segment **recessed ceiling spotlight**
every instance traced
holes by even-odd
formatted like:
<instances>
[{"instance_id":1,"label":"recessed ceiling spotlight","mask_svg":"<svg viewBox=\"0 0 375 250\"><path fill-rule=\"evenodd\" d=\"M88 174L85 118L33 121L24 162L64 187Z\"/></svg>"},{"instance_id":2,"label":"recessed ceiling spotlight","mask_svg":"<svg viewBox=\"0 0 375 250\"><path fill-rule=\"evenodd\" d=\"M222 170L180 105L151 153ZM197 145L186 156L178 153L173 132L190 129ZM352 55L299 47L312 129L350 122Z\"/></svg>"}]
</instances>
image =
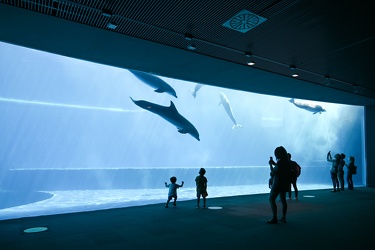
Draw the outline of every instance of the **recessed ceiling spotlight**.
<instances>
[{"instance_id":1,"label":"recessed ceiling spotlight","mask_svg":"<svg viewBox=\"0 0 375 250\"><path fill-rule=\"evenodd\" d=\"M196 50L196 45L191 44L186 47L190 50Z\"/></svg>"},{"instance_id":2,"label":"recessed ceiling spotlight","mask_svg":"<svg viewBox=\"0 0 375 250\"><path fill-rule=\"evenodd\" d=\"M253 61L249 61L248 60L247 65L251 66L255 65L255 62Z\"/></svg>"},{"instance_id":3,"label":"recessed ceiling spotlight","mask_svg":"<svg viewBox=\"0 0 375 250\"><path fill-rule=\"evenodd\" d=\"M296 70L296 66L292 65L290 65L290 69L292 70ZM296 72L292 74L292 77L298 77L299 76L298 73L296 73Z\"/></svg>"},{"instance_id":4,"label":"recessed ceiling spotlight","mask_svg":"<svg viewBox=\"0 0 375 250\"><path fill-rule=\"evenodd\" d=\"M112 29L112 30L116 29L118 25L116 23L110 22L107 24L107 28Z\"/></svg>"}]
</instances>

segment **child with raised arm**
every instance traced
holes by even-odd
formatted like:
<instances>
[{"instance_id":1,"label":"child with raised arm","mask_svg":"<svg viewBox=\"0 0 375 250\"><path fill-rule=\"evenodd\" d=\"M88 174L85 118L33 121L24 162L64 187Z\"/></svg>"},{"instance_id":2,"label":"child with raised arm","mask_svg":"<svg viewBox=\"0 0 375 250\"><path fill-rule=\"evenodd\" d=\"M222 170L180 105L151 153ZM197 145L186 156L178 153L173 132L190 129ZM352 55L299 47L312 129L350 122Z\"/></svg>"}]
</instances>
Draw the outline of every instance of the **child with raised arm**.
<instances>
[{"instance_id":1,"label":"child with raised arm","mask_svg":"<svg viewBox=\"0 0 375 250\"><path fill-rule=\"evenodd\" d=\"M197 208L201 207L200 206L200 198L202 195L203 199L203 208L206 208L206 197L208 196L207 189L207 178L204 176L206 172L207 171L203 168L201 168L199 172L199 176L197 176L195 180L196 184L197 198Z\"/></svg>"},{"instance_id":2,"label":"child with raised arm","mask_svg":"<svg viewBox=\"0 0 375 250\"><path fill-rule=\"evenodd\" d=\"M171 183L169 184L168 185L166 181L165 184L165 186L169 188L168 197L167 203L166 203L165 207L168 208L169 202L174 198L173 206L176 206L177 194L177 189L184 186L184 182L183 180L181 185L177 184L176 185L177 178L173 176L173 177L170 178Z\"/></svg>"}]
</instances>

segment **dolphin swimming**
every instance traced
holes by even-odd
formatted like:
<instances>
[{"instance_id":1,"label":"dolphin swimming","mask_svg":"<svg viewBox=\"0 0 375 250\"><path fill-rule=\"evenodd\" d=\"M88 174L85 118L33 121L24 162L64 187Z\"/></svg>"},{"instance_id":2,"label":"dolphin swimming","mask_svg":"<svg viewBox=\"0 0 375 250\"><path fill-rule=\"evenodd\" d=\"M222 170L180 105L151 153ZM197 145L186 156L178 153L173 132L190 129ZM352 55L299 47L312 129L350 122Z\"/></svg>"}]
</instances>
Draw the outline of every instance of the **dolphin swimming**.
<instances>
[{"instance_id":1,"label":"dolphin swimming","mask_svg":"<svg viewBox=\"0 0 375 250\"><path fill-rule=\"evenodd\" d=\"M198 91L203 85L201 84L196 84L195 88L193 89L195 90L189 90L191 91L194 98L195 98Z\"/></svg>"},{"instance_id":2,"label":"dolphin swimming","mask_svg":"<svg viewBox=\"0 0 375 250\"><path fill-rule=\"evenodd\" d=\"M129 70L134 76L143 82L151 87L155 88L155 92L159 93L163 93L164 92L169 94L177 98L177 96L175 90L168 84L160 78L154 75L147 73L139 71Z\"/></svg>"},{"instance_id":3,"label":"dolphin swimming","mask_svg":"<svg viewBox=\"0 0 375 250\"><path fill-rule=\"evenodd\" d=\"M220 94L220 98L221 100L219 104L219 105L222 104L225 110L229 117L232 121L234 123L234 127L233 125L232 129L237 128L239 128L243 126L239 124L236 121L235 117L234 117L232 109L230 105L229 100L225 94L221 92Z\"/></svg>"},{"instance_id":4,"label":"dolphin swimming","mask_svg":"<svg viewBox=\"0 0 375 250\"><path fill-rule=\"evenodd\" d=\"M295 101L295 99L293 98L288 101L292 103L297 107L311 112L314 114L318 113L321 114L322 112L326 112L326 111L321 105L311 104L306 102L300 101Z\"/></svg>"},{"instance_id":5,"label":"dolphin swimming","mask_svg":"<svg viewBox=\"0 0 375 250\"><path fill-rule=\"evenodd\" d=\"M142 100L137 100L139 101L134 100L130 97L133 102L138 106L142 108L158 115L169 122L177 127L179 133L184 134L189 134L195 138L199 141L200 141L199 134L196 128L185 118L180 114L178 112L173 102L171 100L171 103L169 107L167 107L159 105Z\"/></svg>"}]
</instances>

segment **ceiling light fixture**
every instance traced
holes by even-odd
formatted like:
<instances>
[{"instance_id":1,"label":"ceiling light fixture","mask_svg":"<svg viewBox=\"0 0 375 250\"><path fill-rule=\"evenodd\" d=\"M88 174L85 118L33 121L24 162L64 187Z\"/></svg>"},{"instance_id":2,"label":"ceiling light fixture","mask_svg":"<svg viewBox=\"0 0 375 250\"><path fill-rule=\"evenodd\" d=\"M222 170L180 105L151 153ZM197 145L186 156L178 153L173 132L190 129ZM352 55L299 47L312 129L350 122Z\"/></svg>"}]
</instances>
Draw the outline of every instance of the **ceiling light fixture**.
<instances>
[{"instance_id":1,"label":"ceiling light fixture","mask_svg":"<svg viewBox=\"0 0 375 250\"><path fill-rule=\"evenodd\" d=\"M292 65L290 65L290 69L292 70L296 70L296 66ZM299 76L298 73L294 72L292 75L292 77L298 77Z\"/></svg>"},{"instance_id":2,"label":"ceiling light fixture","mask_svg":"<svg viewBox=\"0 0 375 250\"><path fill-rule=\"evenodd\" d=\"M107 28L112 29L112 30L116 29L118 25L116 23L110 22L107 24Z\"/></svg>"},{"instance_id":3,"label":"ceiling light fixture","mask_svg":"<svg viewBox=\"0 0 375 250\"><path fill-rule=\"evenodd\" d=\"M186 47L190 50L196 50L196 45L190 44Z\"/></svg>"},{"instance_id":4,"label":"ceiling light fixture","mask_svg":"<svg viewBox=\"0 0 375 250\"><path fill-rule=\"evenodd\" d=\"M247 65L251 66L255 65L255 62L253 61L249 61L248 60Z\"/></svg>"}]
</instances>

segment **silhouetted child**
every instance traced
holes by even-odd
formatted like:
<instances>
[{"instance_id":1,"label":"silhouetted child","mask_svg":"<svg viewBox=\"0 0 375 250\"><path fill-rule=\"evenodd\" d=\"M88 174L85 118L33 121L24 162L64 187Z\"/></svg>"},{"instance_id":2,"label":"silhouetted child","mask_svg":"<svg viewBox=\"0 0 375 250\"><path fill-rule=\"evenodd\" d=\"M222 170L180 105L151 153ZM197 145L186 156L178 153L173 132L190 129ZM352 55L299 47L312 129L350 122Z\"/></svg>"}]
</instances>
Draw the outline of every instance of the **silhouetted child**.
<instances>
[{"instance_id":1,"label":"silhouetted child","mask_svg":"<svg viewBox=\"0 0 375 250\"><path fill-rule=\"evenodd\" d=\"M206 208L206 197L208 196L207 189L207 178L204 176L206 172L207 171L203 168L201 168L199 172L199 176L197 176L195 180L196 184L197 198L197 208L199 208L200 204L200 198L202 195L203 199L203 203L204 201L203 207Z\"/></svg>"},{"instance_id":2,"label":"silhouetted child","mask_svg":"<svg viewBox=\"0 0 375 250\"><path fill-rule=\"evenodd\" d=\"M165 186L169 188L168 197L167 203L166 203L165 207L168 208L169 202L174 198L173 206L176 206L177 194L177 189L184 186L184 182L183 180L181 185L177 184L176 185L177 178L173 176L173 177L170 178L171 183L169 184L168 185L165 181Z\"/></svg>"}]
</instances>

